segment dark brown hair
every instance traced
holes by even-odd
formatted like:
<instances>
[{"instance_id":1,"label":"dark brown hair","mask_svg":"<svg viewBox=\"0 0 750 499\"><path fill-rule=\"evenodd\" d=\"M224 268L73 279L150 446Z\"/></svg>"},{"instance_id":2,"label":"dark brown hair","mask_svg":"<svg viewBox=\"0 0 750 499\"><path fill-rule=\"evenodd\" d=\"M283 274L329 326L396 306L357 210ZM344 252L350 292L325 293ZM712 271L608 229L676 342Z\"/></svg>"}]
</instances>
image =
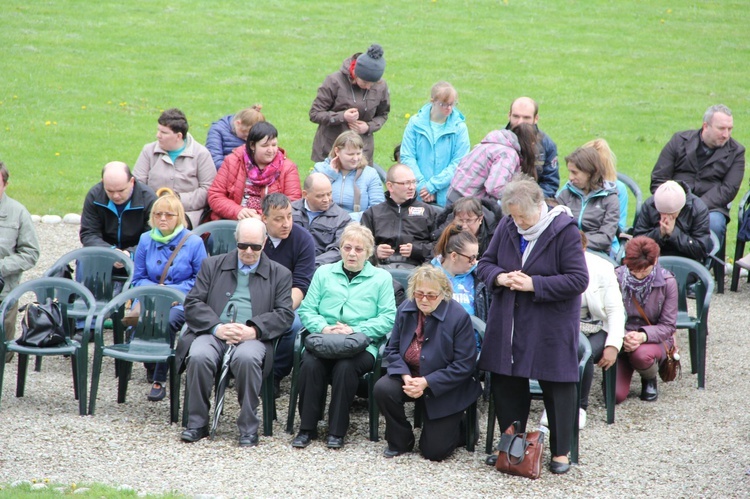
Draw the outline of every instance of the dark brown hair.
<instances>
[{"instance_id":1,"label":"dark brown hair","mask_svg":"<svg viewBox=\"0 0 750 499\"><path fill-rule=\"evenodd\" d=\"M660 254L660 249L658 244L651 238L644 236L639 236L634 238L627 244L623 261L630 271L641 271L652 265L655 265Z\"/></svg>"},{"instance_id":2,"label":"dark brown hair","mask_svg":"<svg viewBox=\"0 0 750 499\"><path fill-rule=\"evenodd\" d=\"M183 139L185 139L189 128L185 114L180 110L176 108L172 108L163 112L158 119L158 123L169 128L175 133L181 133Z\"/></svg>"},{"instance_id":3,"label":"dark brown hair","mask_svg":"<svg viewBox=\"0 0 750 499\"><path fill-rule=\"evenodd\" d=\"M521 151L520 155L521 165L521 171L526 174L534 178L534 180L538 180L538 176L536 166L537 144L538 136L535 126L527 123L520 123L510 130L517 136Z\"/></svg>"},{"instance_id":4,"label":"dark brown hair","mask_svg":"<svg viewBox=\"0 0 750 499\"><path fill-rule=\"evenodd\" d=\"M467 244L478 244L477 238L471 233L463 231L461 226L454 222L445 227L438 240L434 248L434 252L436 256L441 256L444 258L449 254L453 252L461 252Z\"/></svg>"}]
</instances>

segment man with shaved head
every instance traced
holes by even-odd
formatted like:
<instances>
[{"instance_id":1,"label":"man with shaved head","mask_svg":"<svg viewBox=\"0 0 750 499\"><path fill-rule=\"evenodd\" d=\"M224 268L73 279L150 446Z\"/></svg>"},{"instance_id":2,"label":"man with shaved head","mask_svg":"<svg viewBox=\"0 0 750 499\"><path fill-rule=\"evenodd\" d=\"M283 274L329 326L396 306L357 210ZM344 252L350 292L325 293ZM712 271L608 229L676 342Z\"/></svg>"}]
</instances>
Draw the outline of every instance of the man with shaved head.
<instances>
[{"instance_id":1,"label":"man with shaved head","mask_svg":"<svg viewBox=\"0 0 750 499\"><path fill-rule=\"evenodd\" d=\"M84 201L79 236L83 247L95 246L116 248L132 258L142 233L150 230L149 221L151 208L156 196L152 189L134 178L128 166L124 162L115 161L106 164L102 171L102 180L90 189Z\"/></svg>"},{"instance_id":2,"label":"man with shaved head","mask_svg":"<svg viewBox=\"0 0 750 499\"><path fill-rule=\"evenodd\" d=\"M292 202L293 216L293 222L308 230L313 237L315 244L315 264L316 268L321 265L335 262L341 259L338 243L343 230L353 220L348 212L334 203L332 199L332 186L328 177L324 173L312 172L303 183L302 199Z\"/></svg>"},{"instance_id":3,"label":"man with shaved head","mask_svg":"<svg viewBox=\"0 0 750 499\"><path fill-rule=\"evenodd\" d=\"M538 134L537 143L537 155L536 159L537 181L544 193L545 197L554 198L559 188L559 171L556 145L548 135L539 129L537 123L539 118L538 111L538 103L529 97L518 97L511 104L508 116L509 119L505 129L510 130L520 123L527 123L534 126Z\"/></svg>"}]
</instances>

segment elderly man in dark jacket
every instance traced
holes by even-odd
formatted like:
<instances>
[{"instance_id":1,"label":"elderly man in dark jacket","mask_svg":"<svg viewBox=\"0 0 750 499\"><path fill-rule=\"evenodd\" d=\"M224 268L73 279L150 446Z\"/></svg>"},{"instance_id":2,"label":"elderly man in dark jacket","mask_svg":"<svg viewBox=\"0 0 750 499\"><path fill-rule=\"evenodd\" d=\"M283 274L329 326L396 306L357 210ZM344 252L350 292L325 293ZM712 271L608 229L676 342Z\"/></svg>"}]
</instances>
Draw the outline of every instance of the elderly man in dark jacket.
<instances>
[{"instance_id":1,"label":"elderly man in dark jacket","mask_svg":"<svg viewBox=\"0 0 750 499\"><path fill-rule=\"evenodd\" d=\"M303 185L302 198L291 203L294 223L308 230L314 239L315 245L315 264L316 268L324 264L333 263L342 259L338 243L344 228L353 221L349 213L333 202L331 182L325 174L314 172L306 178Z\"/></svg>"},{"instance_id":2,"label":"elderly man in dark jacket","mask_svg":"<svg viewBox=\"0 0 750 499\"><path fill-rule=\"evenodd\" d=\"M646 200L634 227L634 236L644 235L656 241L660 248L661 255L676 255L696 260L702 263L711 247L711 242L709 224L709 212L702 200L693 194L684 182L667 181L658 188L652 197Z\"/></svg>"},{"instance_id":3,"label":"elderly man in dark jacket","mask_svg":"<svg viewBox=\"0 0 750 499\"><path fill-rule=\"evenodd\" d=\"M696 196L700 197L710 212L710 228L723 242L729 217L729 205L736 195L741 185L744 174L745 162L745 148L731 137L733 126L732 111L724 105L716 105L708 108L704 115L702 128L698 130L683 131L676 133L662 151L652 172L650 189L653 194L662 183L668 180L684 181Z\"/></svg>"},{"instance_id":4,"label":"elderly man in dark jacket","mask_svg":"<svg viewBox=\"0 0 750 499\"><path fill-rule=\"evenodd\" d=\"M186 388L190 398L188 426L181 436L183 441L194 442L208 436L209 400L224 354L230 344L236 346L230 361L230 368L235 377L240 409L237 423L240 431L239 445L243 447L258 445L258 422L257 411L262 380L271 370L273 362L273 349L270 342L281 336L290 328L293 318L291 293L292 276L289 270L269 259L262 251L267 235L264 224L256 219L249 218L239 221L236 231L237 250L204 260L193 289L187 295L184 308L188 334L195 336L189 348ZM232 304L237 310L236 322L227 314Z\"/></svg>"}]
</instances>

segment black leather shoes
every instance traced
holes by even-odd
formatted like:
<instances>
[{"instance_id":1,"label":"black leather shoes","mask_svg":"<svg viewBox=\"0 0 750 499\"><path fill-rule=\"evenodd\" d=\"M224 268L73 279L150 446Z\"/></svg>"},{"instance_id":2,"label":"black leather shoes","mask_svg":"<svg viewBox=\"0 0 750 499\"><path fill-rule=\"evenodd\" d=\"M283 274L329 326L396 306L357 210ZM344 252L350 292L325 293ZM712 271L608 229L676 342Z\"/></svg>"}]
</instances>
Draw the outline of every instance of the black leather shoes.
<instances>
[{"instance_id":1,"label":"black leather shoes","mask_svg":"<svg viewBox=\"0 0 750 499\"><path fill-rule=\"evenodd\" d=\"M571 467L570 463L565 463L551 460L549 464L549 468L551 473L556 474L563 474L569 471Z\"/></svg>"},{"instance_id":2,"label":"black leather shoes","mask_svg":"<svg viewBox=\"0 0 750 499\"><path fill-rule=\"evenodd\" d=\"M408 451L403 451L403 452L390 449L391 448L387 446L384 450L382 455L386 458L393 458L401 455L406 453Z\"/></svg>"},{"instance_id":3,"label":"black leather shoes","mask_svg":"<svg viewBox=\"0 0 750 499\"><path fill-rule=\"evenodd\" d=\"M658 400L657 378L646 380L642 379L642 389L640 397L641 400L651 402Z\"/></svg>"},{"instance_id":4,"label":"black leather shoes","mask_svg":"<svg viewBox=\"0 0 750 499\"><path fill-rule=\"evenodd\" d=\"M310 445L313 440L317 438L317 434L312 432L300 431L297 435L293 440L291 446L297 448L304 448Z\"/></svg>"},{"instance_id":5,"label":"black leather shoes","mask_svg":"<svg viewBox=\"0 0 750 499\"><path fill-rule=\"evenodd\" d=\"M197 428L188 428L184 430L181 434L181 439L186 442L190 442L190 443L198 441L204 438L209 436L208 426Z\"/></svg>"},{"instance_id":6,"label":"black leather shoes","mask_svg":"<svg viewBox=\"0 0 750 499\"><path fill-rule=\"evenodd\" d=\"M485 461L485 464L489 466L495 467L497 462L498 457L498 453L493 453L488 456Z\"/></svg>"},{"instance_id":7,"label":"black leather shoes","mask_svg":"<svg viewBox=\"0 0 750 499\"><path fill-rule=\"evenodd\" d=\"M254 433L255 434L241 435L239 438L239 447L253 447L257 446L259 441L258 434Z\"/></svg>"},{"instance_id":8,"label":"black leather shoes","mask_svg":"<svg viewBox=\"0 0 750 499\"><path fill-rule=\"evenodd\" d=\"M332 435L328 435L326 443L327 447L333 449L339 449L343 447L344 445L344 438L342 437L337 437Z\"/></svg>"}]
</instances>

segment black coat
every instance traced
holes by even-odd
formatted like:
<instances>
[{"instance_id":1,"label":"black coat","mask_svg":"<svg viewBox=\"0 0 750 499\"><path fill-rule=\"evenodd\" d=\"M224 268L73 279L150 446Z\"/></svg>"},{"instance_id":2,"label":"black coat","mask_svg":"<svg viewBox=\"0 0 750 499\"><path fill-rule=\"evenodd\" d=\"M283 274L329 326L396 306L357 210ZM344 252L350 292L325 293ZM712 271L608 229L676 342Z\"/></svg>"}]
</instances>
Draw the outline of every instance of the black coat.
<instances>
[{"instance_id":1,"label":"black coat","mask_svg":"<svg viewBox=\"0 0 750 499\"><path fill-rule=\"evenodd\" d=\"M470 317L459 303L451 301L443 301L424 321L424 340L421 351L420 362L420 375L428 381L428 387L424 393L424 404L429 420L441 418L463 410L476 401L481 393L481 387L475 376L477 355L475 337ZM385 352L388 376L399 376L410 373L410 369L403 358L415 335L419 310L413 300L407 300L398 310L390 340Z\"/></svg>"}]
</instances>

